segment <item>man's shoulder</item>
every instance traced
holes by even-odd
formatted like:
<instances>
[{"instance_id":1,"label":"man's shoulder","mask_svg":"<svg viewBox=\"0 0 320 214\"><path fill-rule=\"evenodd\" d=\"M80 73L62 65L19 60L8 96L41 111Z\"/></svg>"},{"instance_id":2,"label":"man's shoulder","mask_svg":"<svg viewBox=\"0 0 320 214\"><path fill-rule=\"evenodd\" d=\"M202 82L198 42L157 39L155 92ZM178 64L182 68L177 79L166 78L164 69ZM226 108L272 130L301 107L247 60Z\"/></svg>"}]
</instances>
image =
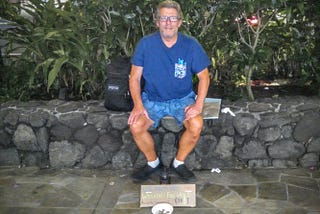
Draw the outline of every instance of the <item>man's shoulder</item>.
<instances>
[{"instance_id":1,"label":"man's shoulder","mask_svg":"<svg viewBox=\"0 0 320 214\"><path fill-rule=\"evenodd\" d=\"M153 42L155 40L159 39L159 33L157 32L153 33L152 33L145 36L140 40L143 42Z\"/></svg>"},{"instance_id":2,"label":"man's shoulder","mask_svg":"<svg viewBox=\"0 0 320 214\"><path fill-rule=\"evenodd\" d=\"M157 39L157 34L156 33L152 33L152 34L147 35L143 37L139 40L137 44L136 49L143 50L149 49L150 47L155 45L159 43Z\"/></svg>"},{"instance_id":3,"label":"man's shoulder","mask_svg":"<svg viewBox=\"0 0 320 214\"><path fill-rule=\"evenodd\" d=\"M199 43L197 39L194 37L193 36L181 33L179 33L181 40L182 43L190 45L194 45Z\"/></svg>"},{"instance_id":4,"label":"man's shoulder","mask_svg":"<svg viewBox=\"0 0 320 214\"><path fill-rule=\"evenodd\" d=\"M198 40L194 37L190 35L183 33L179 33L179 37L180 35L182 39L190 41L195 41Z\"/></svg>"}]
</instances>

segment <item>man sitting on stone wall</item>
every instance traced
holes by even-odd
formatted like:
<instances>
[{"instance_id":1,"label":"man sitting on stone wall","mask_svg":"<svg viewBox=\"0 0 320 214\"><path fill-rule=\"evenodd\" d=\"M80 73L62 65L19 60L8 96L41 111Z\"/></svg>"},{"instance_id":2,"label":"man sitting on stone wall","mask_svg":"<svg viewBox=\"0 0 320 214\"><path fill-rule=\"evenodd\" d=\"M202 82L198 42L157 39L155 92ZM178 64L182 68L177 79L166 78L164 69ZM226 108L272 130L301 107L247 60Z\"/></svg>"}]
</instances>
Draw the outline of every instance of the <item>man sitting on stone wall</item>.
<instances>
[{"instance_id":1,"label":"man sitting on stone wall","mask_svg":"<svg viewBox=\"0 0 320 214\"><path fill-rule=\"evenodd\" d=\"M210 65L210 60L201 46L196 39L178 32L178 30L182 24L182 12L179 4L174 1L163 1L158 5L155 16L157 26L159 31L145 37L140 40L138 44L131 60L132 64L129 83L131 95L134 103L134 107L129 117L128 122L133 137L139 149L145 156L147 160L147 165L133 173L132 177L137 180L144 180L148 179L150 175L160 169L162 165L156 153L153 139L148 130L150 126L157 127L161 119L165 116L171 116L175 118L180 125L184 125L185 130L179 141L178 151L172 165L173 168L181 178L187 181L195 180L195 174L187 168L184 163L187 157L194 148L200 136L203 124L202 112L210 81L207 67ZM193 90L193 85L192 78L195 73L199 80L197 98ZM140 85L141 77L143 77L145 81L143 90Z\"/></svg>"}]
</instances>

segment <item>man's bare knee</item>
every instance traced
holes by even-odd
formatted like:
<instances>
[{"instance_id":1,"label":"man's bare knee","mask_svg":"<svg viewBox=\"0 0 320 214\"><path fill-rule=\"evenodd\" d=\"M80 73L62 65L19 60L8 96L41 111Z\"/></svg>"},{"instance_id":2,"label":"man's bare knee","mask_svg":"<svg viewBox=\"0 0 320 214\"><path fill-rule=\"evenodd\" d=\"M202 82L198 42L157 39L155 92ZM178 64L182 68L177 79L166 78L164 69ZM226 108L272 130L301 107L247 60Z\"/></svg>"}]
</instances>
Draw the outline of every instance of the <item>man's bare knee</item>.
<instances>
[{"instance_id":1,"label":"man's bare knee","mask_svg":"<svg viewBox=\"0 0 320 214\"><path fill-rule=\"evenodd\" d=\"M130 130L133 135L138 135L146 131L147 131L150 126L150 122L149 124L148 120L143 119L139 119L136 123L132 124L130 124Z\"/></svg>"},{"instance_id":2,"label":"man's bare knee","mask_svg":"<svg viewBox=\"0 0 320 214\"><path fill-rule=\"evenodd\" d=\"M201 117L194 117L196 118L192 118L186 123L188 124L185 124L186 129L191 133L196 136L200 135L201 132L203 127L203 121Z\"/></svg>"}]
</instances>

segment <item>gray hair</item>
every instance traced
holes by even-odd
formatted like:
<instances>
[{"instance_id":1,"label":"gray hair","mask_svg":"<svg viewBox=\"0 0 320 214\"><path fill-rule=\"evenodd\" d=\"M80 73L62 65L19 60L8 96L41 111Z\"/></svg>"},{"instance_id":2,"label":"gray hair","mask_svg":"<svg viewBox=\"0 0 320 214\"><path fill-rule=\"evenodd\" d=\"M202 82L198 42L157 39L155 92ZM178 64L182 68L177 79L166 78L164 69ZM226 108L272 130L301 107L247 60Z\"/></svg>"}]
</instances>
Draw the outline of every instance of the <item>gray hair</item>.
<instances>
[{"instance_id":1,"label":"gray hair","mask_svg":"<svg viewBox=\"0 0 320 214\"><path fill-rule=\"evenodd\" d=\"M156 10L155 17L156 21L159 17L160 15L160 9L165 8L172 8L177 10L178 14L178 18L181 19L183 18L183 14L180 6L176 1L169 0L165 0L165 1L160 2L157 7Z\"/></svg>"}]
</instances>

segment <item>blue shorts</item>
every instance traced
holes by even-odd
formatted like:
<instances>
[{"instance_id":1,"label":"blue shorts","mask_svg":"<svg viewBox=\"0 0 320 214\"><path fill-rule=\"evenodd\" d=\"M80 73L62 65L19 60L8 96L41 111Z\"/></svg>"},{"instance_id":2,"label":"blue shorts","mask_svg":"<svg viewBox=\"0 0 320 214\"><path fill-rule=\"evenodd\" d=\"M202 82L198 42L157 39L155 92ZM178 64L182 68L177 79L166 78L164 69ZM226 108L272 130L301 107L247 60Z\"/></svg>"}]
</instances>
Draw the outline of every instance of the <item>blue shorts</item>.
<instances>
[{"instance_id":1,"label":"blue shorts","mask_svg":"<svg viewBox=\"0 0 320 214\"><path fill-rule=\"evenodd\" d=\"M178 99L174 99L166 101L159 102L157 101L150 101L147 95L144 91L142 94L142 98L143 104L148 113L150 119L154 121L153 127L157 127L158 126L161 119L166 116L170 116L174 117L177 121L179 125L182 125L185 118L185 109L186 107L195 103L195 93L193 92L182 98Z\"/></svg>"}]
</instances>

